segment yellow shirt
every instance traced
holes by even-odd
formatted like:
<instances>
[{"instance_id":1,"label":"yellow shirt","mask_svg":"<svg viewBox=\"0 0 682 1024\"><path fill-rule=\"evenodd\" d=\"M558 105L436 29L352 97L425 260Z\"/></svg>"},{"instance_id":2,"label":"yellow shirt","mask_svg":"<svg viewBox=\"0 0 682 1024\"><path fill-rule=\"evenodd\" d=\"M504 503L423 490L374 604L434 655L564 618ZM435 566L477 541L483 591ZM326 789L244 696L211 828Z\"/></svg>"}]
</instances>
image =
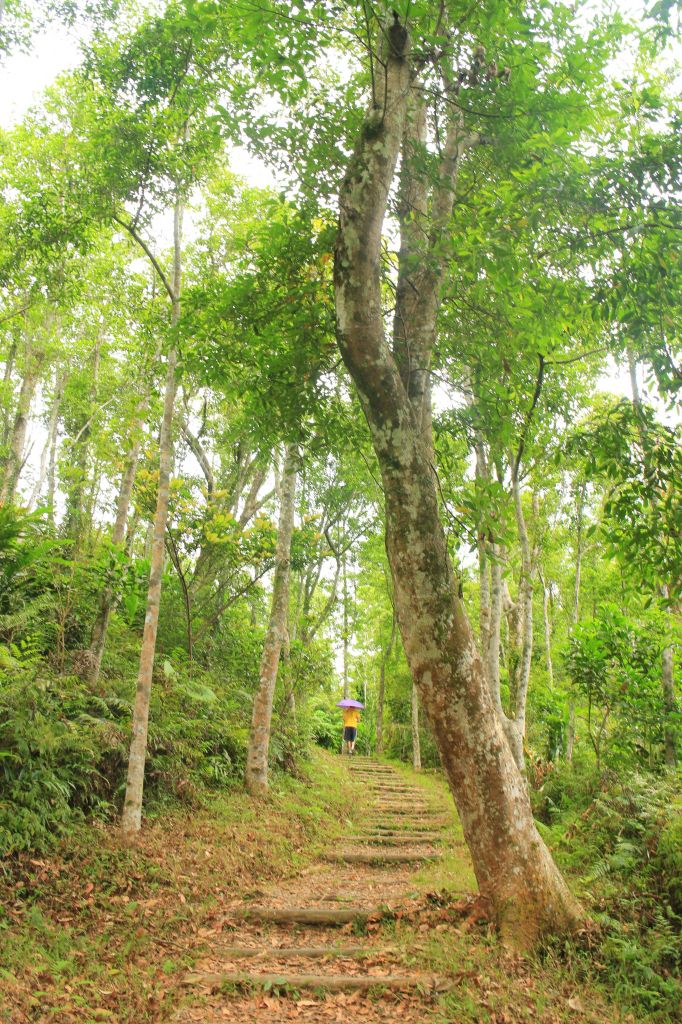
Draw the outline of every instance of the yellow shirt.
<instances>
[{"instance_id":1,"label":"yellow shirt","mask_svg":"<svg viewBox=\"0 0 682 1024\"><path fill-rule=\"evenodd\" d=\"M360 717L359 709L353 707L343 708L343 721L344 727L357 727Z\"/></svg>"}]
</instances>

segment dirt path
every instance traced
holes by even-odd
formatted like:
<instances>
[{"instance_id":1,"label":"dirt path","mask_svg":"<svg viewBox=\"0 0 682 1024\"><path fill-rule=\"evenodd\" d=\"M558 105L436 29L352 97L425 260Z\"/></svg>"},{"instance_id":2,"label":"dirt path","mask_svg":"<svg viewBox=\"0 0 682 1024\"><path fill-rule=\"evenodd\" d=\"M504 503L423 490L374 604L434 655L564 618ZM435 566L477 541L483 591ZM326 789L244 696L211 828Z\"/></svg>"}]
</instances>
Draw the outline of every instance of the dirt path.
<instances>
[{"instance_id":1,"label":"dirt path","mask_svg":"<svg viewBox=\"0 0 682 1024\"><path fill-rule=\"evenodd\" d=\"M175 1024L253 1021L257 1024L291 1021L311 1021L327 1024L353 1019L368 1024L397 1020L415 1024L434 1020L435 1002L449 982L411 967L409 955L391 942L389 923L410 893L412 875L430 859L438 858L452 810L443 796L437 796L391 767L371 759L357 758L349 762L349 769L358 784L358 805L353 808L354 825L349 830L348 841L325 852L317 863L285 882L251 894L251 899L227 907L221 931L211 945L211 951L185 979L186 998L174 1019Z\"/></svg>"}]
</instances>

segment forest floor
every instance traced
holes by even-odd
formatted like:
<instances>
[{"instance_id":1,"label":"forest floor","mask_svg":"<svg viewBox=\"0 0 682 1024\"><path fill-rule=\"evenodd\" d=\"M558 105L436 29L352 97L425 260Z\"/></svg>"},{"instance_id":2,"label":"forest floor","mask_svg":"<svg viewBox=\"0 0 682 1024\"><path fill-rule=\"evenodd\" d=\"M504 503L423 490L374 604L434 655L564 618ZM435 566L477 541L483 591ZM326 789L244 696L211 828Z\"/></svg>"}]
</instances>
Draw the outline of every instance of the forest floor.
<instances>
[{"instance_id":1,"label":"forest floor","mask_svg":"<svg viewBox=\"0 0 682 1024\"><path fill-rule=\"evenodd\" d=\"M238 790L193 813L160 815L149 822L135 847L123 846L114 829L89 827L52 856L23 858L0 878L0 1021L4 1024L179 1024L253 1021L257 1024L294 1021L429 1024L500 1024L632 1021L560 959L529 960L503 952L478 908L472 869L448 791L440 777L384 764L317 754L305 780L278 777L265 801L253 801Z\"/></svg>"}]
</instances>

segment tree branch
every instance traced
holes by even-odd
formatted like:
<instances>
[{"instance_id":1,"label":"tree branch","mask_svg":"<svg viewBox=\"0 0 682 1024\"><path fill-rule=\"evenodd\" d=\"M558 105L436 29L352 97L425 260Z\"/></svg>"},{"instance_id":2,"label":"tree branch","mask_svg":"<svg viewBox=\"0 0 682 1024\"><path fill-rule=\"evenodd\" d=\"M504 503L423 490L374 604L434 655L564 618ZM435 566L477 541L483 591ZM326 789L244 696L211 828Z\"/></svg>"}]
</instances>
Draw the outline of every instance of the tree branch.
<instances>
[{"instance_id":1,"label":"tree branch","mask_svg":"<svg viewBox=\"0 0 682 1024\"><path fill-rule=\"evenodd\" d=\"M147 244L138 233L136 229L132 224L128 223L115 214L111 218L126 230L145 253L150 260L172 302L176 301L177 297L157 259Z\"/></svg>"},{"instance_id":2,"label":"tree branch","mask_svg":"<svg viewBox=\"0 0 682 1024\"><path fill-rule=\"evenodd\" d=\"M544 378L545 362L543 354L538 354L539 364L538 372L535 390L530 408L526 414L517 452L516 456L512 461L511 469L515 478L517 478L519 467L524 450L528 431L536 407L541 393Z\"/></svg>"}]
</instances>

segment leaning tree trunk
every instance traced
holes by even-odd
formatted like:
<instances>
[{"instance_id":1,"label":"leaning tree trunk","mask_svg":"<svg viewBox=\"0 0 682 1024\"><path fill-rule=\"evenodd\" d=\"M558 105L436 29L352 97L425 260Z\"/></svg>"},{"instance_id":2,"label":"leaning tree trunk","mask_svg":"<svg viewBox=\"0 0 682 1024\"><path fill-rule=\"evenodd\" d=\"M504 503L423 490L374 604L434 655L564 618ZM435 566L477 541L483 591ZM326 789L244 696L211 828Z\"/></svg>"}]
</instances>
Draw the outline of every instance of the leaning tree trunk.
<instances>
[{"instance_id":1,"label":"leaning tree trunk","mask_svg":"<svg viewBox=\"0 0 682 1024\"><path fill-rule=\"evenodd\" d=\"M449 224L459 158L477 140L464 138L454 105L440 160L440 178L428 207L417 203L413 219L423 234L409 260L401 261L396 301L394 345L402 357L392 354L384 336L381 267L382 226L404 132L410 133L407 112L413 80L408 35L397 19L386 33L388 47L374 99L342 184L334 279L340 352L358 391L381 472L386 506L386 546L393 578L396 609L405 652L422 705L430 722L457 806L481 893L505 939L520 947L532 945L542 934L564 932L578 927L583 917L535 827L526 787L516 765L493 704L483 665L458 593L440 515L430 432L429 357L434 344L442 263L438 248Z\"/></svg>"},{"instance_id":2,"label":"leaning tree trunk","mask_svg":"<svg viewBox=\"0 0 682 1024\"><path fill-rule=\"evenodd\" d=\"M247 752L245 783L248 791L253 795L264 794L268 788L268 759L274 694L281 652L286 638L290 584L290 564L291 542L294 524L295 497L298 465L298 452L296 444L289 444L286 449L283 472L273 588L270 617L260 664L259 684L254 700L251 728Z\"/></svg>"},{"instance_id":3,"label":"leaning tree trunk","mask_svg":"<svg viewBox=\"0 0 682 1024\"><path fill-rule=\"evenodd\" d=\"M139 831L141 824L142 804L152 678L157 636L165 546L165 538L170 491L170 477L173 453L172 436L173 414L176 391L177 348L174 341L167 357L164 403L159 446L159 481L151 547L150 570L145 619L133 715L126 790L121 825L124 834L131 835ZM183 203L177 199L174 213L174 252L172 281L169 290L172 308L171 322L174 329L180 316L181 277L182 268L181 254Z\"/></svg>"}]
</instances>

